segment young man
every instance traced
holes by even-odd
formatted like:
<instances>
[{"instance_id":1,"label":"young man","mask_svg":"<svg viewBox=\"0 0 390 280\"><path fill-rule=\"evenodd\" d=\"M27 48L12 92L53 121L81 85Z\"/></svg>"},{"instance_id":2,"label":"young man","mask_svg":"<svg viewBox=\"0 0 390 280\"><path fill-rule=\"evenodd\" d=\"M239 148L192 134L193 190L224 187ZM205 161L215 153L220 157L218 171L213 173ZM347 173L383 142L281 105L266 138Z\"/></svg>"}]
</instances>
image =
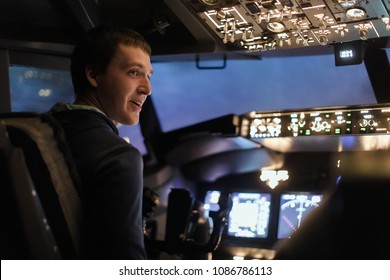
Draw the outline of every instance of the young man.
<instances>
[{"instance_id":1,"label":"young man","mask_svg":"<svg viewBox=\"0 0 390 280\"><path fill-rule=\"evenodd\" d=\"M150 78L153 72L150 58L152 49L142 36L128 28L98 27L88 32L86 37L74 50L71 60L71 72L76 98L74 104L57 104L49 111L62 125L82 182L82 199L86 212L86 228L85 259L146 259L142 223L143 164L141 155L137 149L118 136L117 124L136 125L139 120L139 114L146 99L151 93Z\"/></svg>"}]
</instances>

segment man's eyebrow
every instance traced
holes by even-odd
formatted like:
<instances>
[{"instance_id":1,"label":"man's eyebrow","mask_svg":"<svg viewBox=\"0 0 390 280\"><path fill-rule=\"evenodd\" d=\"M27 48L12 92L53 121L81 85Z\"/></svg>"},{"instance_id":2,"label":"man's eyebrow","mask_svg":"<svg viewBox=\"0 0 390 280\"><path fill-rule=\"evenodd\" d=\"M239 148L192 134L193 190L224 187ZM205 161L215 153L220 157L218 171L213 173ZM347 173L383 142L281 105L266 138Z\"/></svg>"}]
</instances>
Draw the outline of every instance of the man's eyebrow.
<instances>
[{"instance_id":1,"label":"man's eyebrow","mask_svg":"<svg viewBox=\"0 0 390 280\"><path fill-rule=\"evenodd\" d=\"M133 67L135 66L143 69L147 69L146 68L143 64L136 62L132 62L128 63L126 62L125 61L124 66L128 68L129 67ZM153 74L154 74L154 69L150 69L152 70L148 73Z\"/></svg>"},{"instance_id":2,"label":"man's eyebrow","mask_svg":"<svg viewBox=\"0 0 390 280\"><path fill-rule=\"evenodd\" d=\"M144 68L144 67L141 63L135 62L129 62L125 61L124 60L123 65L127 67L132 67L136 66L137 67Z\"/></svg>"}]
</instances>

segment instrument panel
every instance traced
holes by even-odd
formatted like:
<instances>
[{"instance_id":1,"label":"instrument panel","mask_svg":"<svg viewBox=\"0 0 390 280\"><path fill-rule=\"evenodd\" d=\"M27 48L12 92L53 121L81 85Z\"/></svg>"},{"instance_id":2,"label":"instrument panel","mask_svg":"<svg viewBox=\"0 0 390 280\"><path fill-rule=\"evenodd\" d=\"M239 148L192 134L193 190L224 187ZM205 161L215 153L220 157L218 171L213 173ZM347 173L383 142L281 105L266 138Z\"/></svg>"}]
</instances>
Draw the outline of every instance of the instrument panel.
<instances>
[{"instance_id":1,"label":"instrument panel","mask_svg":"<svg viewBox=\"0 0 390 280\"><path fill-rule=\"evenodd\" d=\"M390 106L388 107L379 107L336 109L322 109L310 111L269 112L252 112L242 117L241 135L251 139L282 137L292 137L318 135L356 135L379 134L390 134Z\"/></svg>"},{"instance_id":2,"label":"instrument panel","mask_svg":"<svg viewBox=\"0 0 390 280\"><path fill-rule=\"evenodd\" d=\"M390 6L390 0L374 0L370 1L356 0L261 0L257 1L245 0L185 0L186 3L196 15L227 49L232 50L260 51L295 48L311 46L323 46L336 43L372 39L390 36L390 20L389 16Z\"/></svg>"}]
</instances>

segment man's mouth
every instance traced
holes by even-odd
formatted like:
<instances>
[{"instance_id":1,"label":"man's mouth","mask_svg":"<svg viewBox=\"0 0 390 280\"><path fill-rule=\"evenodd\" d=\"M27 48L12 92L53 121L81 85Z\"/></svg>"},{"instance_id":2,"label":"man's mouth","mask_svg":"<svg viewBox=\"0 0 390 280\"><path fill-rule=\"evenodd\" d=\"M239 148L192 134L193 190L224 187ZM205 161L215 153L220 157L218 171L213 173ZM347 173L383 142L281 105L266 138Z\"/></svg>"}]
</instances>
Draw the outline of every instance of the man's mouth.
<instances>
[{"instance_id":1,"label":"man's mouth","mask_svg":"<svg viewBox=\"0 0 390 280\"><path fill-rule=\"evenodd\" d=\"M141 108L142 108L143 102L139 101L129 101L132 103Z\"/></svg>"}]
</instances>

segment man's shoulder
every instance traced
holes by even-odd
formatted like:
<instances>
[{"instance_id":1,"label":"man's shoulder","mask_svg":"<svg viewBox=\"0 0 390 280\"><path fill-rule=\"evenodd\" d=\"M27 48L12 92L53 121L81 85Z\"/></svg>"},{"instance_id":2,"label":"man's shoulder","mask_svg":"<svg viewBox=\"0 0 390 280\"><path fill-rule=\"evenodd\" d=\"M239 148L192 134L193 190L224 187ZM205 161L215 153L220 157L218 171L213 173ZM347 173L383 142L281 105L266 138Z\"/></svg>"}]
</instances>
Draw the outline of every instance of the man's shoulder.
<instances>
[{"instance_id":1,"label":"man's shoulder","mask_svg":"<svg viewBox=\"0 0 390 280\"><path fill-rule=\"evenodd\" d=\"M76 110L67 110L61 111L51 112L52 116L62 125L65 131L79 131L95 129L108 129L117 135L118 131L114 123L103 114L96 111L80 109Z\"/></svg>"}]
</instances>

